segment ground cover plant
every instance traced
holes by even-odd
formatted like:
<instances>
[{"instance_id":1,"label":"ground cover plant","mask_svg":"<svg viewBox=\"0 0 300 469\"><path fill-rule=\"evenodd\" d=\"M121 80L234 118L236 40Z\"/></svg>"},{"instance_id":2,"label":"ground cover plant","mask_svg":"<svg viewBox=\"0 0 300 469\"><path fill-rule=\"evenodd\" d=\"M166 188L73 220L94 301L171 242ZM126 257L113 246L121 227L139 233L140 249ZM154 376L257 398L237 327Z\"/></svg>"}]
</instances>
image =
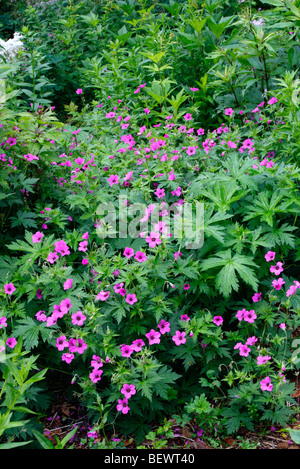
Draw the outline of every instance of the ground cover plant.
<instances>
[{"instance_id":1,"label":"ground cover plant","mask_svg":"<svg viewBox=\"0 0 300 469\"><path fill-rule=\"evenodd\" d=\"M0 173L0 354L1 386L0 435L2 448L62 448L75 443L93 448L129 446L163 448L173 439L195 437L196 446L217 445L210 436L216 432L230 439L242 432L285 430L299 444L298 413L299 328L300 324L299 275L299 130L300 114L299 45L300 1L267 0L262 2L242 1L78 1L12 1L1 6L0 53ZM70 406L64 408L66 418L79 407L78 422L85 416L87 443L79 438L80 423L62 438L50 439L43 425L51 407L60 402L62 389ZM188 424L192 433L181 433Z\"/></svg>"}]
</instances>

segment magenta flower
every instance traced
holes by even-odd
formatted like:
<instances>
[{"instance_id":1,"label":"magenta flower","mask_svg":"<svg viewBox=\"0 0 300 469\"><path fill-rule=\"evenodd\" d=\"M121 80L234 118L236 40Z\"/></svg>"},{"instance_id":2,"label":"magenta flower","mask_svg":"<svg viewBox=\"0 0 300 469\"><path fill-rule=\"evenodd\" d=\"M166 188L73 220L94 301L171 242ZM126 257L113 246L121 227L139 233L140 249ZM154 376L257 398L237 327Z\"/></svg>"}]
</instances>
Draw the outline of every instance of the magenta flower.
<instances>
[{"instance_id":1,"label":"magenta flower","mask_svg":"<svg viewBox=\"0 0 300 469\"><path fill-rule=\"evenodd\" d=\"M276 253L277 252L268 251L265 256L266 261L268 262L275 259Z\"/></svg>"},{"instance_id":2,"label":"magenta flower","mask_svg":"<svg viewBox=\"0 0 300 469\"><path fill-rule=\"evenodd\" d=\"M101 380L101 375L103 374L103 370L101 370L94 368L92 372L89 375L90 378L93 383L95 383Z\"/></svg>"},{"instance_id":3,"label":"magenta flower","mask_svg":"<svg viewBox=\"0 0 300 469\"><path fill-rule=\"evenodd\" d=\"M276 266L271 266L270 271L271 272L275 274L275 275L279 275L284 269L282 267L283 263L281 262L277 262Z\"/></svg>"},{"instance_id":4,"label":"magenta flower","mask_svg":"<svg viewBox=\"0 0 300 469\"><path fill-rule=\"evenodd\" d=\"M45 311L38 311L35 316L38 321L45 322L47 321L47 317L45 313Z\"/></svg>"},{"instance_id":5,"label":"magenta flower","mask_svg":"<svg viewBox=\"0 0 300 469\"><path fill-rule=\"evenodd\" d=\"M273 388L273 385L271 384L271 380L269 376L266 377L266 378L260 381L260 386L263 391L265 390L271 392Z\"/></svg>"},{"instance_id":6,"label":"magenta flower","mask_svg":"<svg viewBox=\"0 0 300 469\"><path fill-rule=\"evenodd\" d=\"M135 352L139 352L143 349L142 348L145 344L143 340L141 339L137 339L132 342L131 347Z\"/></svg>"},{"instance_id":7,"label":"magenta flower","mask_svg":"<svg viewBox=\"0 0 300 469\"><path fill-rule=\"evenodd\" d=\"M15 288L13 283L9 283L4 285L4 289L5 293L10 295L13 294L16 289L17 288Z\"/></svg>"},{"instance_id":8,"label":"magenta flower","mask_svg":"<svg viewBox=\"0 0 300 469\"><path fill-rule=\"evenodd\" d=\"M83 354L87 347L87 345L84 341L83 339L78 339L80 338L74 339L71 338L69 341L69 350L71 353L76 352L80 354Z\"/></svg>"},{"instance_id":9,"label":"magenta flower","mask_svg":"<svg viewBox=\"0 0 300 469\"><path fill-rule=\"evenodd\" d=\"M119 176L117 175L113 175L112 173L108 179L107 177L107 181L108 181L110 186L115 185L113 184L118 184L119 182Z\"/></svg>"},{"instance_id":10,"label":"magenta flower","mask_svg":"<svg viewBox=\"0 0 300 469\"><path fill-rule=\"evenodd\" d=\"M260 365L267 363L270 359L271 361L271 357L269 356L263 356L259 355L257 358L257 364Z\"/></svg>"},{"instance_id":11,"label":"magenta flower","mask_svg":"<svg viewBox=\"0 0 300 469\"><path fill-rule=\"evenodd\" d=\"M258 340L255 336L251 336L253 337L249 337L246 342L246 346L247 345L251 346L255 344Z\"/></svg>"},{"instance_id":12,"label":"magenta flower","mask_svg":"<svg viewBox=\"0 0 300 469\"><path fill-rule=\"evenodd\" d=\"M96 356L95 354L92 356L91 365L94 369L98 369L102 367L103 367L103 362L99 356Z\"/></svg>"},{"instance_id":13,"label":"magenta flower","mask_svg":"<svg viewBox=\"0 0 300 469\"><path fill-rule=\"evenodd\" d=\"M74 354L72 353L64 353L62 356L62 361L64 361L69 364L70 363L71 363L74 358Z\"/></svg>"},{"instance_id":14,"label":"magenta flower","mask_svg":"<svg viewBox=\"0 0 300 469\"><path fill-rule=\"evenodd\" d=\"M110 292L108 291L101 290L98 294L95 299L96 300L106 301L109 297L110 296Z\"/></svg>"},{"instance_id":15,"label":"magenta flower","mask_svg":"<svg viewBox=\"0 0 300 469\"><path fill-rule=\"evenodd\" d=\"M159 324L158 325L159 330L160 328L160 333L163 334L168 333L166 332L170 332L170 323L166 321L163 318Z\"/></svg>"},{"instance_id":16,"label":"magenta flower","mask_svg":"<svg viewBox=\"0 0 300 469\"><path fill-rule=\"evenodd\" d=\"M125 301L129 304L132 305L138 301L136 295L134 294L127 294Z\"/></svg>"},{"instance_id":17,"label":"magenta flower","mask_svg":"<svg viewBox=\"0 0 300 469\"><path fill-rule=\"evenodd\" d=\"M147 333L146 336L149 342L149 345L155 344L159 344L160 342L160 338L161 334L153 329L151 329L150 332Z\"/></svg>"},{"instance_id":18,"label":"magenta flower","mask_svg":"<svg viewBox=\"0 0 300 469\"><path fill-rule=\"evenodd\" d=\"M214 316L213 321L217 326L220 326L223 322L223 318L220 316Z\"/></svg>"},{"instance_id":19,"label":"magenta flower","mask_svg":"<svg viewBox=\"0 0 300 469\"><path fill-rule=\"evenodd\" d=\"M11 348L14 348L17 343L16 339L13 337L9 338L6 341L6 345Z\"/></svg>"},{"instance_id":20,"label":"magenta flower","mask_svg":"<svg viewBox=\"0 0 300 469\"><path fill-rule=\"evenodd\" d=\"M85 241L79 242L78 252L79 251L85 252L87 250L88 242L86 239Z\"/></svg>"},{"instance_id":21,"label":"magenta flower","mask_svg":"<svg viewBox=\"0 0 300 469\"><path fill-rule=\"evenodd\" d=\"M1 316L3 317L0 317L0 329L3 328L7 327L7 318L5 316Z\"/></svg>"},{"instance_id":22,"label":"magenta flower","mask_svg":"<svg viewBox=\"0 0 300 469\"><path fill-rule=\"evenodd\" d=\"M85 240L88 240L89 238L89 233L87 232L85 232L82 236L81 238Z\"/></svg>"},{"instance_id":23,"label":"magenta flower","mask_svg":"<svg viewBox=\"0 0 300 469\"><path fill-rule=\"evenodd\" d=\"M124 384L120 392L124 395L126 399L129 399L132 395L136 394L136 390L134 385L132 384L126 384L128 383Z\"/></svg>"},{"instance_id":24,"label":"magenta flower","mask_svg":"<svg viewBox=\"0 0 300 469\"><path fill-rule=\"evenodd\" d=\"M143 262L147 260L147 257L145 253L141 251L137 251L135 257L135 259L139 262Z\"/></svg>"},{"instance_id":25,"label":"magenta flower","mask_svg":"<svg viewBox=\"0 0 300 469\"><path fill-rule=\"evenodd\" d=\"M192 120L192 115L188 113L187 113L183 116L186 121L188 121Z\"/></svg>"},{"instance_id":26,"label":"magenta flower","mask_svg":"<svg viewBox=\"0 0 300 469\"><path fill-rule=\"evenodd\" d=\"M175 343L178 346L185 343L186 341L186 337L185 339L186 332L184 331L180 332L178 329L173 337L172 335L172 339Z\"/></svg>"},{"instance_id":27,"label":"magenta flower","mask_svg":"<svg viewBox=\"0 0 300 469\"><path fill-rule=\"evenodd\" d=\"M249 323L254 323L254 322L257 317L257 315L256 315L254 310L249 310L251 311L246 311L245 315L244 313L244 319L243 317L244 321L245 321Z\"/></svg>"},{"instance_id":28,"label":"magenta flower","mask_svg":"<svg viewBox=\"0 0 300 469\"><path fill-rule=\"evenodd\" d=\"M184 290L188 290L190 287L191 286L187 283L186 282L183 286L183 287Z\"/></svg>"},{"instance_id":29,"label":"magenta flower","mask_svg":"<svg viewBox=\"0 0 300 469\"><path fill-rule=\"evenodd\" d=\"M246 345L241 344L239 348L239 352L240 356L242 356L247 357L251 351L251 349Z\"/></svg>"},{"instance_id":30,"label":"magenta flower","mask_svg":"<svg viewBox=\"0 0 300 469\"><path fill-rule=\"evenodd\" d=\"M121 353L123 357L130 357L134 350L133 349L131 346L124 344L121 347Z\"/></svg>"},{"instance_id":31,"label":"magenta flower","mask_svg":"<svg viewBox=\"0 0 300 469\"><path fill-rule=\"evenodd\" d=\"M77 89L76 92L77 95L79 95L83 93L83 90L81 89Z\"/></svg>"},{"instance_id":32,"label":"magenta flower","mask_svg":"<svg viewBox=\"0 0 300 469\"><path fill-rule=\"evenodd\" d=\"M189 89L193 92L195 92L199 90L200 89L192 87Z\"/></svg>"},{"instance_id":33,"label":"magenta flower","mask_svg":"<svg viewBox=\"0 0 300 469\"><path fill-rule=\"evenodd\" d=\"M32 234L32 242L35 243L39 243L42 239L44 235L42 232L37 231L33 236Z\"/></svg>"},{"instance_id":34,"label":"magenta flower","mask_svg":"<svg viewBox=\"0 0 300 469\"><path fill-rule=\"evenodd\" d=\"M52 264L57 260L59 259L59 256L54 252L50 252L47 258L47 261Z\"/></svg>"},{"instance_id":35,"label":"magenta flower","mask_svg":"<svg viewBox=\"0 0 300 469\"><path fill-rule=\"evenodd\" d=\"M128 401L125 397L123 400L121 399L118 400L118 405L116 406L117 410L122 412L123 414L127 414L129 412L130 408L128 405Z\"/></svg>"},{"instance_id":36,"label":"magenta flower","mask_svg":"<svg viewBox=\"0 0 300 469\"><path fill-rule=\"evenodd\" d=\"M160 234L159 232L151 231L149 236L146 238L145 239L147 243L148 241L150 249L151 248L155 248L157 244L158 245L161 244Z\"/></svg>"},{"instance_id":37,"label":"magenta flower","mask_svg":"<svg viewBox=\"0 0 300 469\"><path fill-rule=\"evenodd\" d=\"M235 317L240 321L242 321L243 320L246 313L248 313L248 312L244 307L242 310L238 310L238 311Z\"/></svg>"},{"instance_id":38,"label":"magenta flower","mask_svg":"<svg viewBox=\"0 0 300 469\"><path fill-rule=\"evenodd\" d=\"M277 103L278 101L276 97L272 97L268 102L269 106L270 105Z\"/></svg>"},{"instance_id":39,"label":"magenta flower","mask_svg":"<svg viewBox=\"0 0 300 469\"><path fill-rule=\"evenodd\" d=\"M70 253L68 245L62 240L61 240L54 243L55 252L57 252L61 254L61 256L69 255Z\"/></svg>"},{"instance_id":40,"label":"magenta flower","mask_svg":"<svg viewBox=\"0 0 300 469\"><path fill-rule=\"evenodd\" d=\"M165 195L165 190L162 188L157 188L155 192L154 192L157 197L159 198L163 198Z\"/></svg>"},{"instance_id":41,"label":"magenta flower","mask_svg":"<svg viewBox=\"0 0 300 469\"><path fill-rule=\"evenodd\" d=\"M285 283L285 282L281 277L277 279L279 280L273 280L272 285L276 290L280 290L281 288Z\"/></svg>"},{"instance_id":42,"label":"magenta flower","mask_svg":"<svg viewBox=\"0 0 300 469\"><path fill-rule=\"evenodd\" d=\"M64 286L64 290L67 290L71 288L73 283L73 280L71 279L67 279L64 283L63 288Z\"/></svg>"},{"instance_id":43,"label":"magenta flower","mask_svg":"<svg viewBox=\"0 0 300 469\"><path fill-rule=\"evenodd\" d=\"M235 111L231 108L226 108L225 111L225 115L232 116L234 112Z\"/></svg>"},{"instance_id":44,"label":"magenta flower","mask_svg":"<svg viewBox=\"0 0 300 469\"><path fill-rule=\"evenodd\" d=\"M127 257L128 258L132 257L133 255L134 257L134 249L132 248L126 247L123 253L123 255Z\"/></svg>"},{"instance_id":45,"label":"magenta flower","mask_svg":"<svg viewBox=\"0 0 300 469\"><path fill-rule=\"evenodd\" d=\"M86 318L86 316L81 312L83 311L77 311L77 312L72 314L72 324L75 325L82 326Z\"/></svg>"},{"instance_id":46,"label":"magenta flower","mask_svg":"<svg viewBox=\"0 0 300 469\"><path fill-rule=\"evenodd\" d=\"M183 321L188 322L190 319L188 315L186 314L182 315L181 315L180 319Z\"/></svg>"},{"instance_id":47,"label":"magenta flower","mask_svg":"<svg viewBox=\"0 0 300 469\"><path fill-rule=\"evenodd\" d=\"M252 298L253 302L257 302L261 301L262 297L262 293L255 293Z\"/></svg>"},{"instance_id":48,"label":"magenta flower","mask_svg":"<svg viewBox=\"0 0 300 469\"><path fill-rule=\"evenodd\" d=\"M59 351L61 351L65 349L65 348L69 346L69 342L67 340L65 335L61 335L63 336L58 337L56 341L56 346Z\"/></svg>"}]
</instances>

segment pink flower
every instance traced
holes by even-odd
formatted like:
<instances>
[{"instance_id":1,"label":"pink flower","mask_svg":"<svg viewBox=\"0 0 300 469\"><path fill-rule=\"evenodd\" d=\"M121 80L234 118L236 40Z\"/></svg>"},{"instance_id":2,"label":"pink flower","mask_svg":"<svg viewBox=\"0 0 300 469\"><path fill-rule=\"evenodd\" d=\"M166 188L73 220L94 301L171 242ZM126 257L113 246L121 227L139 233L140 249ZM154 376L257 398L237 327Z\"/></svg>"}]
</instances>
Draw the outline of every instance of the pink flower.
<instances>
[{"instance_id":1,"label":"pink flower","mask_svg":"<svg viewBox=\"0 0 300 469\"><path fill-rule=\"evenodd\" d=\"M81 238L85 240L89 239L89 233L87 232L85 232L82 236Z\"/></svg>"},{"instance_id":2,"label":"pink flower","mask_svg":"<svg viewBox=\"0 0 300 469\"><path fill-rule=\"evenodd\" d=\"M277 262L276 266L271 266L270 271L271 272L276 274L274 275L279 275L284 269L282 267L283 263L281 262Z\"/></svg>"},{"instance_id":3,"label":"pink flower","mask_svg":"<svg viewBox=\"0 0 300 469\"><path fill-rule=\"evenodd\" d=\"M80 338L74 339L71 338L69 341L69 350L71 353L76 352L80 354L83 354L85 349L87 348L87 344L85 343L83 339L78 339Z\"/></svg>"},{"instance_id":4,"label":"pink flower","mask_svg":"<svg viewBox=\"0 0 300 469\"><path fill-rule=\"evenodd\" d=\"M170 323L166 321L163 319L158 325L159 330L160 328L160 333L163 334L168 333L166 332L170 332Z\"/></svg>"},{"instance_id":5,"label":"pink flower","mask_svg":"<svg viewBox=\"0 0 300 469\"><path fill-rule=\"evenodd\" d=\"M249 323L254 323L254 322L257 317L257 315L256 315L254 310L249 310L251 311L246 311L245 315L244 313L244 319L243 317L244 321L245 321Z\"/></svg>"},{"instance_id":6,"label":"pink flower","mask_svg":"<svg viewBox=\"0 0 300 469\"><path fill-rule=\"evenodd\" d=\"M69 342L67 340L65 335L61 335L63 336L58 337L56 341L56 346L59 351L61 351L65 349L65 348L69 346Z\"/></svg>"},{"instance_id":7,"label":"pink flower","mask_svg":"<svg viewBox=\"0 0 300 469\"><path fill-rule=\"evenodd\" d=\"M277 103L278 101L276 97L272 97L268 102L269 106L270 105Z\"/></svg>"},{"instance_id":8,"label":"pink flower","mask_svg":"<svg viewBox=\"0 0 300 469\"><path fill-rule=\"evenodd\" d=\"M83 90L81 89L77 89L76 92L77 95L79 95L83 93Z\"/></svg>"},{"instance_id":9,"label":"pink flower","mask_svg":"<svg viewBox=\"0 0 300 469\"><path fill-rule=\"evenodd\" d=\"M73 280L71 279L67 279L64 283L63 288L64 286L64 290L67 290L71 288L73 283Z\"/></svg>"},{"instance_id":10,"label":"pink flower","mask_svg":"<svg viewBox=\"0 0 300 469\"><path fill-rule=\"evenodd\" d=\"M265 390L271 392L273 388L273 385L271 384L271 380L269 376L266 377L266 378L260 381L260 386L263 391Z\"/></svg>"},{"instance_id":11,"label":"pink flower","mask_svg":"<svg viewBox=\"0 0 300 469\"><path fill-rule=\"evenodd\" d=\"M88 259L87 258L83 258L85 259L82 259L82 265L88 265L89 263Z\"/></svg>"},{"instance_id":12,"label":"pink flower","mask_svg":"<svg viewBox=\"0 0 300 469\"><path fill-rule=\"evenodd\" d=\"M43 297L42 290L40 289L38 289L36 293L36 297L39 299L41 299Z\"/></svg>"},{"instance_id":13,"label":"pink flower","mask_svg":"<svg viewBox=\"0 0 300 469\"><path fill-rule=\"evenodd\" d=\"M0 317L0 329L3 328L7 327L7 318L5 316L1 316L3 317Z\"/></svg>"},{"instance_id":14,"label":"pink flower","mask_svg":"<svg viewBox=\"0 0 300 469\"><path fill-rule=\"evenodd\" d=\"M13 337L9 338L6 341L6 345L11 348L14 348L17 343L16 339Z\"/></svg>"},{"instance_id":15,"label":"pink flower","mask_svg":"<svg viewBox=\"0 0 300 469\"><path fill-rule=\"evenodd\" d=\"M177 330L174 336L172 336L172 339L175 343L178 346L185 343L186 341L186 337L185 339L186 332L184 331L181 332Z\"/></svg>"},{"instance_id":16,"label":"pink flower","mask_svg":"<svg viewBox=\"0 0 300 469\"><path fill-rule=\"evenodd\" d=\"M245 315L248 311L244 308L242 310L238 310L238 311L235 317L240 321L242 321L243 320Z\"/></svg>"},{"instance_id":17,"label":"pink flower","mask_svg":"<svg viewBox=\"0 0 300 469\"><path fill-rule=\"evenodd\" d=\"M85 252L87 250L88 242L86 239L85 241L79 242L78 252L79 251Z\"/></svg>"},{"instance_id":18,"label":"pink flower","mask_svg":"<svg viewBox=\"0 0 300 469\"><path fill-rule=\"evenodd\" d=\"M128 383L124 384L120 392L124 395L126 399L129 399L132 395L136 394L136 390L134 385L132 384L126 384Z\"/></svg>"},{"instance_id":19,"label":"pink flower","mask_svg":"<svg viewBox=\"0 0 300 469\"><path fill-rule=\"evenodd\" d=\"M275 259L276 253L277 252L268 251L266 255L265 256L266 261L268 262Z\"/></svg>"},{"instance_id":20,"label":"pink flower","mask_svg":"<svg viewBox=\"0 0 300 469\"><path fill-rule=\"evenodd\" d=\"M108 181L110 186L115 185L113 184L118 184L119 182L119 176L117 175L113 175L112 173L108 179L107 177L107 181Z\"/></svg>"},{"instance_id":21,"label":"pink flower","mask_svg":"<svg viewBox=\"0 0 300 469\"><path fill-rule=\"evenodd\" d=\"M62 361L64 361L69 364L70 363L71 363L74 358L74 354L72 353L64 353L62 356Z\"/></svg>"},{"instance_id":22,"label":"pink flower","mask_svg":"<svg viewBox=\"0 0 300 469\"><path fill-rule=\"evenodd\" d=\"M108 291L101 290L98 294L95 299L96 300L106 301L110 295L110 292Z\"/></svg>"},{"instance_id":23,"label":"pink flower","mask_svg":"<svg viewBox=\"0 0 300 469\"><path fill-rule=\"evenodd\" d=\"M145 239L147 243L148 241L150 249L151 248L155 248L157 244L158 245L161 244L160 234L159 232L151 231L149 236L146 238Z\"/></svg>"},{"instance_id":24,"label":"pink flower","mask_svg":"<svg viewBox=\"0 0 300 469\"><path fill-rule=\"evenodd\" d=\"M125 301L129 304L132 305L138 301L136 295L134 294L127 294Z\"/></svg>"},{"instance_id":25,"label":"pink flower","mask_svg":"<svg viewBox=\"0 0 300 469\"><path fill-rule=\"evenodd\" d=\"M145 253L141 251L137 251L135 256L134 258L139 262L143 262L147 260L147 257Z\"/></svg>"},{"instance_id":26,"label":"pink flower","mask_svg":"<svg viewBox=\"0 0 300 469\"><path fill-rule=\"evenodd\" d=\"M199 90L200 89L196 88L191 87L190 90L193 92L195 92Z\"/></svg>"},{"instance_id":27,"label":"pink flower","mask_svg":"<svg viewBox=\"0 0 300 469\"><path fill-rule=\"evenodd\" d=\"M162 188L157 188L156 192L155 190L155 195L159 198L163 198L165 195L165 190Z\"/></svg>"},{"instance_id":28,"label":"pink flower","mask_svg":"<svg viewBox=\"0 0 300 469\"><path fill-rule=\"evenodd\" d=\"M246 346L247 345L251 346L255 344L258 340L255 336L251 336L253 337L249 337L246 342Z\"/></svg>"},{"instance_id":29,"label":"pink flower","mask_svg":"<svg viewBox=\"0 0 300 469\"><path fill-rule=\"evenodd\" d=\"M134 351L132 347L128 345L124 344L121 347L121 353L123 357L130 357L130 356L133 352Z\"/></svg>"},{"instance_id":30,"label":"pink flower","mask_svg":"<svg viewBox=\"0 0 300 469\"><path fill-rule=\"evenodd\" d=\"M135 352L140 352L142 348L145 344L143 340L141 339L137 339L132 342L131 347Z\"/></svg>"},{"instance_id":31,"label":"pink flower","mask_svg":"<svg viewBox=\"0 0 300 469\"><path fill-rule=\"evenodd\" d=\"M150 109L146 108L145 107L144 111L147 115L148 114L150 113Z\"/></svg>"},{"instance_id":32,"label":"pink flower","mask_svg":"<svg viewBox=\"0 0 300 469\"><path fill-rule=\"evenodd\" d=\"M242 356L247 357L251 351L251 350L247 345L243 345L243 343L239 348L239 352L240 356Z\"/></svg>"},{"instance_id":33,"label":"pink flower","mask_svg":"<svg viewBox=\"0 0 300 469\"><path fill-rule=\"evenodd\" d=\"M52 264L57 260L59 259L59 256L54 252L50 252L47 258L47 261Z\"/></svg>"},{"instance_id":34,"label":"pink flower","mask_svg":"<svg viewBox=\"0 0 300 469\"><path fill-rule=\"evenodd\" d=\"M188 315L186 314L182 315L181 315L180 319L183 321L188 322L190 319Z\"/></svg>"},{"instance_id":35,"label":"pink flower","mask_svg":"<svg viewBox=\"0 0 300 469\"><path fill-rule=\"evenodd\" d=\"M55 252L57 252L61 254L61 256L69 255L70 253L68 245L62 240L61 240L54 243Z\"/></svg>"},{"instance_id":36,"label":"pink flower","mask_svg":"<svg viewBox=\"0 0 300 469\"><path fill-rule=\"evenodd\" d=\"M83 325L84 321L85 321L86 317L82 312L83 311L77 311L77 312L72 314L72 323L73 325L77 325L79 326Z\"/></svg>"},{"instance_id":37,"label":"pink flower","mask_svg":"<svg viewBox=\"0 0 300 469\"><path fill-rule=\"evenodd\" d=\"M183 116L186 121L192 120L192 115L188 113L187 113Z\"/></svg>"},{"instance_id":38,"label":"pink flower","mask_svg":"<svg viewBox=\"0 0 300 469\"><path fill-rule=\"evenodd\" d=\"M103 370L101 370L94 368L92 372L89 375L90 378L93 383L95 383L101 380L101 375L103 374Z\"/></svg>"},{"instance_id":39,"label":"pink flower","mask_svg":"<svg viewBox=\"0 0 300 469\"><path fill-rule=\"evenodd\" d=\"M37 231L33 236L32 234L32 242L35 243L39 243L42 239L44 235L42 232Z\"/></svg>"},{"instance_id":40,"label":"pink flower","mask_svg":"<svg viewBox=\"0 0 300 469\"><path fill-rule=\"evenodd\" d=\"M127 257L128 258L132 257L133 255L134 257L134 249L132 248L126 247L123 253L123 255Z\"/></svg>"},{"instance_id":41,"label":"pink flower","mask_svg":"<svg viewBox=\"0 0 300 469\"><path fill-rule=\"evenodd\" d=\"M118 400L118 405L116 406L117 410L122 412L123 414L127 414L129 412L130 408L128 405L128 401L125 397L123 400L121 399Z\"/></svg>"},{"instance_id":42,"label":"pink flower","mask_svg":"<svg viewBox=\"0 0 300 469\"><path fill-rule=\"evenodd\" d=\"M17 288L15 288L13 283L9 283L4 285L4 289L5 293L10 295L13 294L16 289Z\"/></svg>"},{"instance_id":43,"label":"pink flower","mask_svg":"<svg viewBox=\"0 0 300 469\"><path fill-rule=\"evenodd\" d=\"M257 364L260 365L267 363L267 361L271 360L271 357L269 356L260 356L260 354L257 358Z\"/></svg>"},{"instance_id":44,"label":"pink flower","mask_svg":"<svg viewBox=\"0 0 300 469\"><path fill-rule=\"evenodd\" d=\"M257 302L261 301L262 297L262 293L255 293L252 298L253 302Z\"/></svg>"},{"instance_id":45,"label":"pink flower","mask_svg":"<svg viewBox=\"0 0 300 469\"><path fill-rule=\"evenodd\" d=\"M160 338L161 334L153 329L151 329L150 332L149 331L146 335L147 339L148 337L149 345L155 344L159 344L160 342Z\"/></svg>"},{"instance_id":46,"label":"pink flower","mask_svg":"<svg viewBox=\"0 0 300 469\"><path fill-rule=\"evenodd\" d=\"M103 367L103 361L99 358L101 357L97 356L95 354L92 356L91 365L94 369L98 369L102 367Z\"/></svg>"},{"instance_id":47,"label":"pink flower","mask_svg":"<svg viewBox=\"0 0 300 469\"><path fill-rule=\"evenodd\" d=\"M38 321L45 322L47 321L47 316L45 315L45 311L38 311L35 316Z\"/></svg>"},{"instance_id":48,"label":"pink flower","mask_svg":"<svg viewBox=\"0 0 300 469\"><path fill-rule=\"evenodd\" d=\"M213 322L218 326L220 326L223 322L223 318L220 316L216 316L213 318Z\"/></svg>"},{"instance_id":49,"label":"pink flower","mask_svg":"<svg viewBox=\"0 0 300 469\"><path fill-rule=\"evenodd\" d=\"M191 286L187 283L186 282L183 286L183 287L184 290L188 290L190 287Z\"/></svg>"},{"instance_id":50,"label":"pink flower","mask_svg":"<svg viewBox=\"0 0 300 469\"><path fill-rule=\"evenodd\" d=\"M272 285L276 290L280 290L283 285L285 284L285 282L281 277L279 278L277 279L279 280L273 280Z\"/></svg>"},{"instance_id":51,"label":"pink flower","mask_svg":"<svg viewBox=\"0 0 300 469\"><path fill-rule=\"evenodd\" d=\"M225 115L232 116L232 115L234 112L235 111L231 108L226 108L225 111Z\"/></svg>"},{"instance_id":52,"label":"pink flower","mask_svg":"<svg viewBox=\"0 0 300 469\"><path fill-rule=\"evenodd\" d=\"M278 326L282 329L285 330L286 328L286 324L284 323L282 323Z\"/></svg>"}]
</instances>

